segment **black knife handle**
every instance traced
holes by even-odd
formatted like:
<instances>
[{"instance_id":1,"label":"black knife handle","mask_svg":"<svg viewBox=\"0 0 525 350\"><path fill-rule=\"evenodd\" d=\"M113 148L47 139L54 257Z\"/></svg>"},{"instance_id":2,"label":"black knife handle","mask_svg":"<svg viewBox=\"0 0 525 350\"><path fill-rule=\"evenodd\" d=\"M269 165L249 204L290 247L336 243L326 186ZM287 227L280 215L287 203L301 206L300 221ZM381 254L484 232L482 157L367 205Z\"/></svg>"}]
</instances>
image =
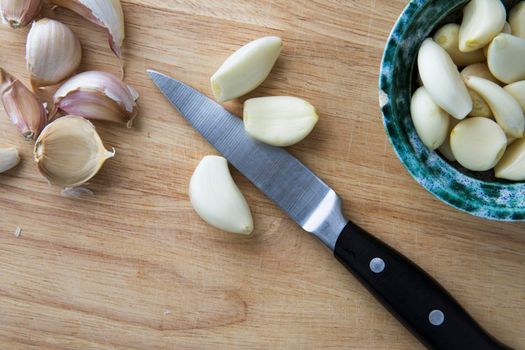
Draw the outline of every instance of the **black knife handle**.
<instances>
[{"instance_id":1,"label":"black knife handle","mask_svg":"<svg viewBox=\"0 0 525 350\"><path fill-rule=\"evenodd\" d=\"M350 221L344 229L337 241L334 252L337 259L368 288L377 299L381 302L425 345L430 349L443 350L511 350L484 331L476 322L442 286L423 270L401 254Z\"/></svg>"}]
</instances>

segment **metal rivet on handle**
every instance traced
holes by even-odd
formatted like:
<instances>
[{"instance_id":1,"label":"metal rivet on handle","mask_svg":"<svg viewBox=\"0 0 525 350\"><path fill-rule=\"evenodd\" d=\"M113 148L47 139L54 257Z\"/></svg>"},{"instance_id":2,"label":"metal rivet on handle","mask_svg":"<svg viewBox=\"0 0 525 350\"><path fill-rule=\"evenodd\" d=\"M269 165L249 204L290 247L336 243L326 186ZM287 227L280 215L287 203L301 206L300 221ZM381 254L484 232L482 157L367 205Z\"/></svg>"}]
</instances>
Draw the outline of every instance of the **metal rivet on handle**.
<instances>
[{"instance_id":1,"label":"metal rivet on handle","mask_svg":"<svg viewBox=\"0 0 525 350\"><path fill-rule=\"evenodd\" d=\"M440 310L435 310L431 311L428 318L429 318L429 322L434 326L439 326L443 324L445 319L445 317L444 313Z\"/></svg>"},{"instance_id":2,"label":"metal rivet on handle","mask_svg":"<svg viewBox=\"0 0 525 350\"><path fill-rule=\"evenodd\" d=\"M386 265L385 264L384 260L378 257L376 257L371 260L369 265L372 272L378 274L384 271Z\"/></svg>"}]
</instances>

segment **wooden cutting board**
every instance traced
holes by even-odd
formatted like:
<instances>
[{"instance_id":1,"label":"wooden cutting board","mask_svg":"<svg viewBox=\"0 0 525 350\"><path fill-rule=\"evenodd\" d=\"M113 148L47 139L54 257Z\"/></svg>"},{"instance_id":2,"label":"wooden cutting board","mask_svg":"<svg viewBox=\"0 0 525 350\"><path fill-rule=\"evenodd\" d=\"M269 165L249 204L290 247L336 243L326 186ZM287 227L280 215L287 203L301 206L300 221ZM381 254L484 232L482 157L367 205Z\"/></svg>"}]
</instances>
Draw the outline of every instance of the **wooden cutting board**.
<instances>
[{"instance_id":1,"label":"wooden cutting board","mask_svg":"<svg viewBox=\"0 0 525 350\"><path fill-rule=\"evenodd\" d=\"M21 140L2 110L0 118L0 145L17 145L24 160L18 168L0 176L0 342L2 349L383 349L395 350L422 349L421 345L361 287L321 244L302 231L237 172L233 174L252 207L256 228L250 237L240 237L220 232L203 223L191 208L187 193L189 178L202 156L216 153L169 105L145 74L147 67L166 72L210 94L209 77L231 52L251 39L270 34L284 38L284 51L269 79L249 96L296 95L313 102L322 117L312 136L290 150L344 197L348 216L407 255L440 280L488 330L515 349L525 349L525 225L517 223L491 223L456 211L440 202L415 183L397 159L384 133L377 101L377 79L383 47L390 29L407 1L273 0L124 0L127 34L124 51L127 70L126 81L140 92L141 113L133 129L99 123L95 124L108 147L116 147L117 155L87 187L96 194L75 199L61 197L59 189L48 185L37 172L31 159L32 145ZM83 70L96 69L119 73L118 63L109 50L104 32L61 8L51 15L67 24L77 33L84 47ZM27 82L24 48L27 29L16 31L1 27L0 65ZM227 103L233 111L241 112L241 102ZM13 235L18 226L22 229L20 237Z\"/></svg>"}]
</instances>

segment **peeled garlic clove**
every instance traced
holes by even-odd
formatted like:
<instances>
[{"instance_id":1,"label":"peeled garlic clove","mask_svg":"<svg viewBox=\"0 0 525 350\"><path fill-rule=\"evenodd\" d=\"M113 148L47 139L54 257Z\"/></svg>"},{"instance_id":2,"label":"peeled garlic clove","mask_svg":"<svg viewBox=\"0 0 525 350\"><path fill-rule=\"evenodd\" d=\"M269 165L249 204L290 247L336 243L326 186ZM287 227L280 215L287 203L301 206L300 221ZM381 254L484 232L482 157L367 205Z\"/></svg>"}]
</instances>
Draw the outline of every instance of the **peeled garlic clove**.
<instances>
[{"instance_id":1,"label":"peeled garlic clove","mask_svg":"<svg viewBox=\"0 0 525 350\"><path fill-rule=\"evenodd\" d=\"M466 119L462 121L452 130L450 142L452 151L457 161L464 167L473 171L485 171L494 167L502 157L507 145L507 139L505 133L498 124L490 119L486 118L475 117Z\"/></svg>"},{"instance_id":2,"label":"peeled garlic clove","mask_svg":"<svg viewBox=\"0 0 525 350\"><path fill-rule=\"evenodd\" d=\"M53 115L57 112L62 114L77 115L92 120L99 120L123 123L130 127L134 119L138 113L138 106L136 102L139 97L138 93L131 87L122 82L119 78L110 73L98 71L89 71L78 74L66 81L56 92L53 98L54 106Z\"/></svg>"},{"instance_id":3,"label":"peeled garlic clove","mask_svg":"<svg viewBox=\"0 0 525 350\"><path fill-rule=\"evenodd\" d=\"M516 141L509 146L506 151L502 158L496 166L495 169L495 176L499 178L516 181L521 181L525 180L525 139L523 138Z\"/></svg>"},{"instance_id":4,"label":"peeled garlic clove","mask_svg":"<svg viewBox=\"0 0 525 350\"><path fill-rule=\"evenodd\" d=\"M450 136L451 132L454 128L460 121L454 118L450 117L449 118L449 128L447 132L447 137L443 143L438 149L441 154L448 160L451 162L457 161L452 151L450 143Z\"/></svg>"},{"instance_id":5,"label":"peeled garlic clove","mask_svg":"<svg viewBox=\"0 0 525 350\"><path fill-rule=\"evenodd\" d=\"M507 22L505 22L505 24L501 32L501 33L512 34L511 28L509 23ZM488 55L488 51L490 44L488 45L486 45L483 49L484 56L487 57Z\"/></svg>"},{"instance_id":6,"label":"peeled garlic clove","mask_svg":"<svg viewBox=\"0 0 525 350\"><path fill-rule=\"evenodd\" d=\"M500 0L471 0L465 7L463 13L463 18L459 32L459 49L463 52L469 52L481 49L485 46L490 43L492 39L502 31L506 20L506 11L504 6Z\"/></svg>"},{"instance_id":7,"label":"peeled garlic clove","mask_svg":"<svg viewBox=\"0 0 525 350\"><path fill-rule=\"evenodd\" d=\"M420 87L414 93L411 100L411 116L416 130L422 142L432 150L434 150L441 146L446 139L449 128L449 115L434 102L425 87Z\"/></svg>"},{"instance_id":8,"label":"peeled garlic clove","mask_svg":"<svg viewBox=\"0 0 525 350\"><path fill-rule=\"evenodd\" d=\"M19 155L17 150L14 146L9 148L0 148L0 173L2 173L11 169L15 167L20 161Z\"/></svg>"},{"instance_id":9,"label":"peeled garlic clove","mask_svg":"<svg viewBox=\"0 0 525 350\"><path fill-rule=\"evenodd\" d=\"M446 51L432 40L429 38L424 40L419 50L418 59L418 69L425 87L432 98L434 102L455 118L460 120L466 117L472 111L472 101L469 95L465 84L452 60Z\"/></svg>"},{"instance_id":10,"label":"peeled garlic clove","mask_svg":"<svg viewBox=\"0 0 525 350\"><path fill-rule=\"evenodd\" d=\"M478 64L473 64L466 67L461 71L461 75L464 81L471 76L475 76L489 80L501 86L501 82L497 78L493 76L488 67L486 63L476 63Z\"/></svg>"},{"instance_id":11,"label":"peeled garlic clove","mask_svg":"<svg viewBox=\"0 0 525 350\"><path fill-rule=\"evenodd\" d=\"M520 81L513 83L504 87L504 90L508 93L519 103L521 107L523 112L525 113L525 81Z\"/></svg>"},{"instance_id":12,"label":"peeled garlic clove","mask_svg":"<svg viewBox=\"0 0 525 350\"><path fill-rule=\"evenodd\" d=\"M39 13L41 9L42 5L42 0L0 0L0 9L2 21L9 24L13 28L17 28L24 27L30 23Z\"/></svg>"},{"instance_id":13,"label":"peeled garlic clove","mask_svg":"<svg viewBox=\"0 0 525 350\"><path fill-rule=\"evenodd\" d=\"M488 66L492 74L501 81L508 84L525 79L525 60L522 59L525 55L525 39L520 38L509 34L499 34L492 42L489 46L487 60Z\"/></svg>"},{"instance_id":14,"label":"peeled garlic clove","mask_svg":"<svg viewBox=\"0 0 525 350\"><path fill-rule=\"evenodd\" d=\"M36 95L27 88L17 79L1 68L0 69L0 93L3 105L6 112L13 124L15 124L25 139L30 141L36 138L40 133L44 127L47 120L47 112L43 105L38 99Z\"/></svg>"},{"instance_id":15,"label":"peeled garlic clove","mask_svg":"<svg viewBox=\"0 0 525 350\"><path fill-rule=\"evenodd\" d=\"M201 218L209 224L217 228L228 232L242 234L250 234L253 230L253 222L251 213L247 202L232 178L228 168L228 164L225 158L217 156L206 156L201 161L195 171L190 181L189 192L192 205Z\"/></svg>"},{"instance_id":16,"label":"peeled garlic clove","mask_svg":"<svg viewBox=\"0 0 525 350\"><path fill-rule=\"evenodd\" d=\"M511 95L498 85L488 80L481 78L472 76L467 79L467 86L476 92L487 102L491 109L497 122L505 132L507 135L518 138L523 137L525 126L525 119L524 114L518 102Z\"/></svg>"},{"instance_id":17,"label":"peeled garlic clove","mask_svg":"<svg viewBox=\"0 0 525 350\"><path fill-rule=\"evenodd\" d=\"M509 21L512 33L514 35L525 39L525 2L521 1L510 10L509 15Z\"/></svg>"},{"instance_id":18,"label":"peeled garlic clove","mask_svg":"<svg viewBox=\"0 0 525 350\"><path fill-rule=\"evenodd\" d=\"M260 38L249 43L239 49L229 57L211 78L211 84L214 95L219 102L227 101L241 96L257 88L268 76L280 54L282 47L282 42L281 38L274 36L268 36Z\"/></svg>"},{"instance_id":19,"label":"peeled garlic clove","mask_svg":"<svg viewBox=\"0 0 525 350\"><path fill-rule=\"evenodd\" d=\"M50 183L63 187L74 187L82 185L96 175L106 160L113 157L115 153L105 149L102 142L93 125L86 119L76 116L65 116L49 124L43 131L37 140L34 149L34 157L40 172Z\"/></svg>"},{"instance_id":20,"label":"peeled garlic clove","mask_svg":"<svg viewBox=\"0 0 525 350\"><path fill-rule=\"evenodd\" d=\"M65 25L57 21L46 18L34 22L28 34L26 48L26 58L27 68L31 74L31 82L34 88L42 87L56 84L64 80L77 70L81 62L82 51L80 43L75 34Z\"/></svg>"},{"instance_id":21,"label":"peeled garlic clove","mask_svg":"<svg viewBox=\"0 0 525 350\"><path fill-rule=\"evenodd\" d=\"M485 55L481 49L470 52L463 52L459 50L459 31L460 25L452 23L451 24L447 24L440 28L435 34L433 38L436 43L445 49L457 66L464 66L485 61Z\"/></svg>"},{"instance_id":22,"label":"peeled garlic clove","mask_svg":"<svg viewBox=\"0 0 525 350\"><path fill-rule=\"evenodd\" d=\"M470 95L473 102L473 108L471 112L470 112L468 116L473 117L481 117L492 118L492 112L489 106L485 101L478 93L471 89L468 89L469 95Z\"/></svg>"},{"instance_id":23,"label":"peeled garlic clove","mask_svg":"<svg viewBox=\"0 0 525 350\"><path fill-rule=\"evenodd\" d=\"M284 96L267 97L255 98L247 100L244 105L244 114L243 114L245 130L250 136L260 141L271 145L283 147L289 146L299 142L305 138L313 129L319 118L314 107L308 102L296 97Z\"/></svg>"},{"instance_id":24,"label":"peeled garlic clove","mask_svg":"<svg viewBox=\"0 0 525 350\"><path fill-rule=\"evenodd\" d=\"M66 8L78 14L94 24L105 29L108 33L110 46L115 55L120 58L122 57L121 48L125 37L124 14L121 5L120 0L107 0L103 1L99 0L50 0L50 3L54 5Z\"/></svg>"}]
</instances>

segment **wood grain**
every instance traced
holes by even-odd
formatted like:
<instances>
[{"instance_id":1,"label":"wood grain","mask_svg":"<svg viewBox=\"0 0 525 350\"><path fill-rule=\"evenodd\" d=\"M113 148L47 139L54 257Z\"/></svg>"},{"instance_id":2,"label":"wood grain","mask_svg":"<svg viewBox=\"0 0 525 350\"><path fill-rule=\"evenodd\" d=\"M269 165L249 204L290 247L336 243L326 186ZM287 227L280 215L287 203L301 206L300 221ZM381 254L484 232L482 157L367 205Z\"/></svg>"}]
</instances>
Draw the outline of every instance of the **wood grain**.
<instances>
[{"instance_id":1,"label":"wood grain","mask_svg":"<svg viewBox=\"0 0 525 350\"><path fill-rule=\"evenodd\" d=\"M283 54L270 78L250 96L289 94L305 98L318 107L322 119L309 139L290 149L344 197L348 216L407 255L440 280L488 330L515 349L525 348L525 227L521 224L487 222L453 210L418 186L397 160L385 136L377 103L377 78L384 41L406 1L280 0L261 1L253 0L123 0L128 30L124 51L127 67L127 81L141 93L141 112L135 128L96 124L107 145L117 149L117 155L88 186L96 195L77 199L65 198L38 175L31 159L31 145L22 141L2 111L0 118L0 145L17 144L24 160L18 168L0 176L0 343L3 349L366 349L423 349L420 344L361 287L318 241L304 233L238 173L233 174L252 207L257 229L250 237L238 237L219 232L205 225L192 210L187 195L188 180L203 155L216 153L171 108L144 73L150 67L171 74L210 94L208 79L225 58L242 43L267 34L281 35L285 43ZM118 63L111 53L103 32L65 10L59 9L52 15L67 24L77 33L84 47L83 69L103 69L118 73ZM0 65L27 82L28 76L24 66L25 30L14 31L1 27ZM226 105L234 111L240 111L240 100ZM18 225L23 229L19 239L13 235Z\"/></svg>"}]
</instances>

